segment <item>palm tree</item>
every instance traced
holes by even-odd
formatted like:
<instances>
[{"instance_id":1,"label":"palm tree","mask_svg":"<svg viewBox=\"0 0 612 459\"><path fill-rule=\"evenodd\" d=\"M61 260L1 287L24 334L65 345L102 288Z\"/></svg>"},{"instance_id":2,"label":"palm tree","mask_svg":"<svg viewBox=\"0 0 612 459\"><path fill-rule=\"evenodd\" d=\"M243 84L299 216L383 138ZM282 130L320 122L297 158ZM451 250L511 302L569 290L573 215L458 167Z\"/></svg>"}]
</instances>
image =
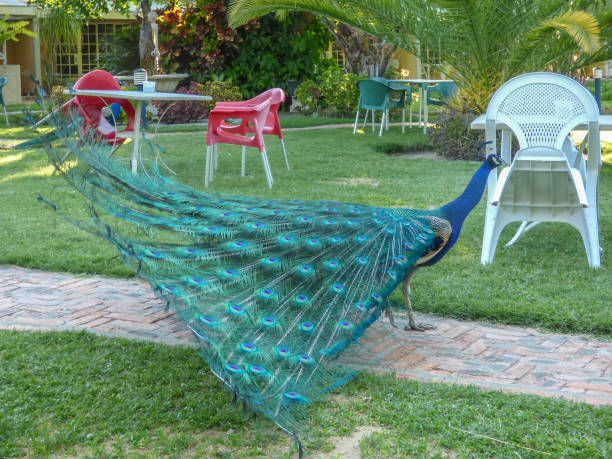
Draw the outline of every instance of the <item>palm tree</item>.
<instances>
[{"instance_id":1,"label":"palm tree","mask_svg":"<svg viewBox=\"0 0 612 459\"><path fill-rule=\"evenodd\" d=\"M593 63L595 59L610 58L610 31L611 15L607 10L606 0L354 0L231 0L229 17L232 24L237 25L264 14L294 10L307 11L321 16L335 19L384 40L419 56L422 48L440 51L439 69L458 83L460 90L459 105L462 110L480 113L485 111L489 96L508 78L529 71L546 69L571 72ZM605 46L601 46L601 30L605 31Z\"/></svg>"}]
</instances>

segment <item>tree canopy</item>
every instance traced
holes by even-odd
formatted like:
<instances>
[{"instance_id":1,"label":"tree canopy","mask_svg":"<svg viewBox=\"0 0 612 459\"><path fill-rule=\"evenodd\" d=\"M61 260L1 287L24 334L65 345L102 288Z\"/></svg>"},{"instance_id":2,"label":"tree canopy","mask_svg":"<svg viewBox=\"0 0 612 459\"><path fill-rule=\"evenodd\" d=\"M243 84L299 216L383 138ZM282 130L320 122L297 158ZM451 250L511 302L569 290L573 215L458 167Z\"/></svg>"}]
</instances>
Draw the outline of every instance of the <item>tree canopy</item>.
<instances>
[{"instance_id":1,"label":"tree canopy","mask_svg":"<svg viewBox=\"0 0 612 459\"><path fill-rule=\"evenodd\" d=\"M464 109L479 112L484 111L489 96L508 78L528 71L549 69L565 73L574 72L595 62L609 59L611 54L612 14L607 8L606 1L586 0L330 0L230 0L230 22L236 26L254 17L274 12L279 13L294 10L306 11L337 20L377 37L419 56L425 48L437 53L440 61L433 64L459 84Z\"/></svg>"}]
</instances>

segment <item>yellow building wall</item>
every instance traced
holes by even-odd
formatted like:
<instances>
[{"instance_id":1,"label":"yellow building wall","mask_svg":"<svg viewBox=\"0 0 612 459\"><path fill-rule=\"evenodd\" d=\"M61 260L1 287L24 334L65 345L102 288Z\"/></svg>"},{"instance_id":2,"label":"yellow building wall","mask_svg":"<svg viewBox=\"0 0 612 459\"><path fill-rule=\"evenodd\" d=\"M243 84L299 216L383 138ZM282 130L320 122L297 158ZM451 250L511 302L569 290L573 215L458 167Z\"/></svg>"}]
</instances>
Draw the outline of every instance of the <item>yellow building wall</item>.
<instances>
[{"instance_id":1,"label":"yellow building wall","mask_svg":"<svg viewBox=\"0 0 612 459\"><path fill-rule=\"evenodd\" d=\"M33 94L35 91L32 79L34 76L34 55L33 50L34 42L32 37L21 34L16 37L18 41L7 40L7 63L10 65L20 65L21 89L22 94L28 93ZM32 30L31 20L28 29Z\"/></svg>"},{"instance_id":2,"label":"yellow building wall","mask_svg":"<svg viewBox=\"0 0 612 459\"><path fill-rule=\"evenodd\" d=\"M426 67L422 66L419 70L420 63L416 56L404 50L399 49L393 57L397 63L396 71L401 74L405 78L427 78L425 77L436 79L442 77L439 71L435 70L431 70L427 76Z\"/></svg>"}]
</instances>

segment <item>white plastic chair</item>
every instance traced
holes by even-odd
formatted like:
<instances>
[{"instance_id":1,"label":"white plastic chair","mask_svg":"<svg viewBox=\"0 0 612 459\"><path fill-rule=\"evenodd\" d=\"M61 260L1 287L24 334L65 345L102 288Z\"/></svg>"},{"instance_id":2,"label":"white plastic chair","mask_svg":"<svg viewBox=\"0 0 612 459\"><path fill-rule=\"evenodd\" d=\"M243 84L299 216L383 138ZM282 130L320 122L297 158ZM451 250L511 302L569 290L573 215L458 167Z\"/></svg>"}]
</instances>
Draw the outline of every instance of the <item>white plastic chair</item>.
<instances>
[{"instance_id":1,"label":"white plastic chair","mask_svg":"<svg viewBox=\"0 0 612 459\"><path fill-rule=\"evenodd\" d=\"M495 92L487 108L485 130L488 154L496 152L496 125L502 123L508 127L502 130L501 155L505 161L511 162L511 136L515 135L521 148L516 154L511 166L489 175L487 206L481 260L482 264L492 263L500 232L507 224L517 221L523 222L509 244L515 243L523 234L541 221L565 222L578 229L582 237L590 267L601 267L598 222L597 186L601 162L601 148L599 134L599 111L595 100L588 90L576 81L563 75L546 72L537 72L518 76L508 81ZM584 155L575 148L568 135L578 124L588 124L589 161L584 161Z\"/></svg>"}]
</instances>

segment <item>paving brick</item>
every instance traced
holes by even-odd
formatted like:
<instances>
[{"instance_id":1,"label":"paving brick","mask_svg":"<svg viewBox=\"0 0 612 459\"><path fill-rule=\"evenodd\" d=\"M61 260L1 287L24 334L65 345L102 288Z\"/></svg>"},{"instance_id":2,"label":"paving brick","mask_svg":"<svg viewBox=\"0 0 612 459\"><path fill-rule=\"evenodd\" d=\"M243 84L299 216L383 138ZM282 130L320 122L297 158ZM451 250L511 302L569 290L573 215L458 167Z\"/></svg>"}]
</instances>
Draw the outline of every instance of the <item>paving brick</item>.
<instances>
[{"instance_id":1,"label":"paving brick","mask_svg":"<svg viewBox=\"0 0 612 459\"><path fill-rule=\"evenodd\" d=\"M458 338L460 336L464 333L468 332L472 327L464 325L460 325L458 326L450 329L444 333L444 337L452 339Z\"/></svg>"},{"instance_id":2,"label":"paving brick","mask_svg":"<svg viewBox=\"0 0 612 459\"><path fill-rule=\"evenodd\" d=\"M86 325L86 324L97 320L103 317L103 311L96 311L98 312L91 313L72 321L72 324L76 326L81 326Z\"/></svg>"},{"instance_id":3,"label":"paving brick","mask_svg":"<svg viewBox=\"0 0 612 459\"><path fill-rule=\"evenodd\" d=\"M133 322L136 324L146 323L149 324L153 323L156 320L153 320L149 317L138 314L125 314L113 312L111 313L107 313L103 316L114 319ZM138 327L138 325L135 326Z\"/></svg>"},{"instance_id":4,"label":"paving brick","mask_svg":"<svg viewBox=\"0 0 612 459\"><path fill-rule=\"evenodd\" d=\"M600 391L605 392L610 395L612 395L612 384L601 384L581 382L570 382L565 386L567 387L583 389L591 391Z\"/></svg>"},{"instance_id":5,"label":"paving brick","mask_svg":"<svg viewBox=\"0 0 612 459\"><path fill-rule=\"evenodd\" d=\"M466 347L463 351L465 353L473 355L477 355L480 354L488 348L488 347L482 339L478 339Z\"/></svg>"},{"instance_id":6,"label":"paving brick","mask_svg":"<svg viewBox=\"0 0 612 459\"><path fill-rule=\"evenodd\" d=\"M105 317L101 317L97 319L92 321L85 324L88 328L100 328L100 326L107 323L113 320ZM112 326L109 328L113 328Z\"/></svg>"},{"instance_id":7,"label":"paving brick","mask_svg":"<svg viewBox=\"0 0 612 459\"><path fill-rule=\"evenodd\" d=\"M142 323L136 324L135 322L122 320L111 320L109 323L116 328L130 329L143 330L155 330L159 329L159 324L152 324Z\"/></svg>"},{"instance_id":8,"label":"paving brick","mask_svg":"<svg viewBox=\"0 0 612 459\"><path fill-rule=\"evenodd\" d=\"M409 369L413 367L426 359L426 356L420 353L411 353L404 356L393 362L392 367L400 369Z\"/></svg>"},{"instance_id":9,"label":"paving brick","mask_svg":"<svg viewBox=\"0 0 612 459\"><path fill-rule=\"evenodd\" d=\"M518 379L522 378L526 374L534 368L534 365L520 362L517 362L506 370L504 373L504 377L511 379Z\"/></svg>"},{"instance_id":10,"label":"paving brick","mask_svg":"<svg viewBox=\"0 0 612 459\"><path fill-rule=\"evenodd\" d=\"M373 353L382 353L388 350L397 344L397 340L396 340L392 338L384 338L384 339L369 347L368 348L369 351Z\"/></svg>"}]
</instances>

